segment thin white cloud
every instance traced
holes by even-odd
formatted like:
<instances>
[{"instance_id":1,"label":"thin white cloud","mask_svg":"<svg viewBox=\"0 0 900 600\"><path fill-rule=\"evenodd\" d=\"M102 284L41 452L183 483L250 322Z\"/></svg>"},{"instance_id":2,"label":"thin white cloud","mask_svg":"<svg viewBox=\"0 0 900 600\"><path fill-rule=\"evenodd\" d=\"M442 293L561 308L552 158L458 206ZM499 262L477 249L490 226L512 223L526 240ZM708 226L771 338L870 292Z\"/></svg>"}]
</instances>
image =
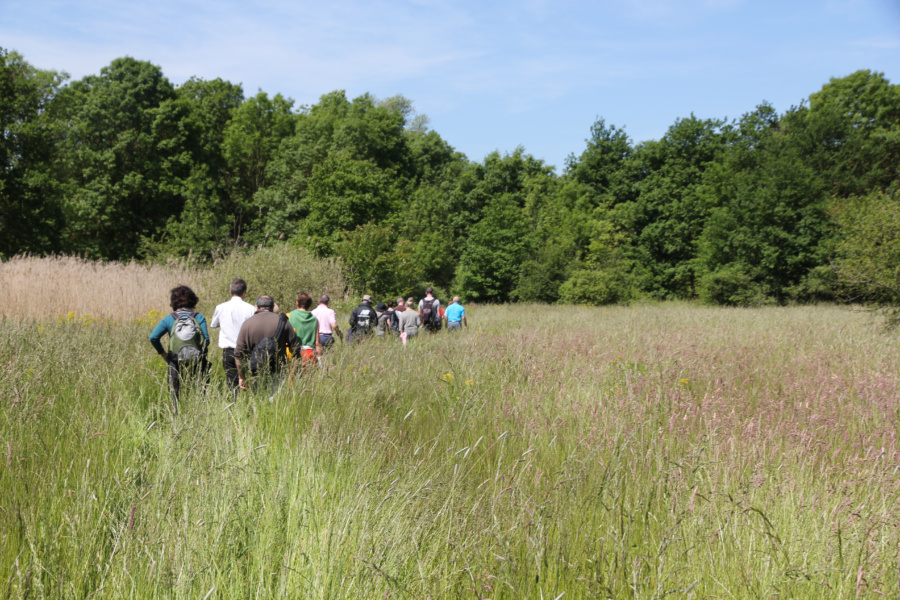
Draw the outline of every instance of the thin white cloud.
<instances>
[{"instance_id":1,"label":"thin white cloud","mask_svg":"<svg viewBox=\"0 0 900 600\"><path fill-rule=\"evenodd\" d=\"M351 97L367 92L383 97L401 93L411 99L452 144L456 133L470 144L480 135L492 137L485 144L509 150L533 131L562 132L561 120L579 124L573 139L583 140L595 115L602 115L644 137L656 127L646 123L711 110L741 115L764 97L800 99L834 76L842 76L858 68L891 69L900 41L884 24L900 24L900 4L890 0L827 0L828 8L812 0L793 3L739 0L344 0L329 2L306 0L160 0L152 4L132 0L96 0L78 5L65 0L7 3L0 12L0 38L4 47L18 49L36 67L69 71L75 79L98 72L114 58L129 55L155 63L177 84L193 76L208 79L219 77L242 84L248 97L259 89L291 97L299 104L310 104L334 89L345 89ZM560 158L535 149L535 153L561 165Z\"/></svg>"}]
</instances>

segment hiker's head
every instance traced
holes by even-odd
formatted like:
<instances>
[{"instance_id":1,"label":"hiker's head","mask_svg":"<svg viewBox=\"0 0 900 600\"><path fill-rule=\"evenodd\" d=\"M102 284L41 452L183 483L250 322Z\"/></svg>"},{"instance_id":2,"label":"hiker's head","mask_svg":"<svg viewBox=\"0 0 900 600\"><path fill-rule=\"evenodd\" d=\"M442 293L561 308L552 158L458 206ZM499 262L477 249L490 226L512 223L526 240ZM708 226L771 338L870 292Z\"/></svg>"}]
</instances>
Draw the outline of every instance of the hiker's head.
<instances>
[{"instance_id":1,"label":"hiker's head","mask_svg":"<svg viewBox=\"0 0 900 600\"><path fill-rule=\"evenodd\" d=\"M362 301L363 304L371 304L371 296L367 294L363 296Z\"/></svg>"},{"instance_id":2,"label":"hiker's head","mask_svg":"<svg viewBox=\"0 0 900 600\"><path fill-rule=\"evenodd\" d=\"M183 308L194 309L200 300L195 293L187 286L182 285L172 289L170 297L170 305L174 311L175 310Z\"/></svg>"},{"instance_id":3,"label":"hiker's head","mask_svg":"<svg viewBox=\"0 0 900 600\"><path fill-rule=\"evenodd\" d=\"M328 305L330 301L330 297L326 294L322 294L319 299L320 304L327 305Z\"/></svg>"},{"instance_id":4,"label":"hiker's head","mask_svg":"<svg viewBox=\"0 0 900 600\"><path fill-rule=\"evenodd\" d=\"M407 306L412 306L414 303L414 299L411 295L406 301Z\"/></svg>"},{"instance_id":5,"label":"hiker's head","mask_svg":"<svg viewBox=\"0 0 900 600\"><path fill-rule=\"evenodd\" d=\"M312 298L307 292L302 292L297 296L296 305L298 309L307 310L311 307L312 302Z\"/></svg>"},{"instance_id":6,"label":"hiker's head","mask_svg":"<svg viewBox=\"0 0 900 600\"><path fill-rule=\"evenodd\" d=\"M458 296L454 296L452 302L457 303L461 302L460 301L460 297Z\"/></svg>"},{"instance_id":7,"label":"hiker's head","mask_svg":"<svg viewBox=\"0 0 900 600\"><path fill-rule=\"evenodd\" d=\"M434 292L433 287L429 286L425 289L426 296L427 295L433 295Z\"/></svg>"},{"instance_id":8,"label":"hiker's head","mask_svg":"<svg viewBox=\"0 0 900 600\"><path fill-rule=\"evenodd\" d=\"M246 292L247 288L247 284L244 279L239 278L235 278L230 285L230 292L232 296L238 296L243 297Z\"/></svg>"},{"instance_id":9,"label":"hiker's head","mask_svg":"<svg viewBox=\"0 0 900 600\"><path fill-rule=\"evenodd\" d=\"M274 300L271 296L263 295L258 298L256 302L257 309L262 310L266 310L273 311L275 304Z\"/></svg>"},{"instance_id":10,"label":"hiker's head","mask_svg":"<svg viewBox=\"0 0 900 600\"><path fill-rule=\"evenodd\" d=\"M390 300L387 304L388 308L395 308L397 305L396 301L392 300Z\"/></svg>"}]
</instances>

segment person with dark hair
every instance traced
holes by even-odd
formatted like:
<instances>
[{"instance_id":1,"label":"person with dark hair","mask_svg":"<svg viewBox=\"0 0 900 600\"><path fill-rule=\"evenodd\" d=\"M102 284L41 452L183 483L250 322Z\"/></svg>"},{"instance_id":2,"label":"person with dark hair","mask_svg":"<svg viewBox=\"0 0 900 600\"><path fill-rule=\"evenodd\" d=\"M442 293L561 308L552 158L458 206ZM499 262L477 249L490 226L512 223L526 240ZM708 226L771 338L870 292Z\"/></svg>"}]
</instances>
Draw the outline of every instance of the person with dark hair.
<instances>
[{"instance_id":1,"label":"person with dark hair","mask_svg":"<svg viewBox=\"0 0 900 600\"><path fill-rule=\"evenodd\" d=\"M360 305L352 311L349 320L350 328L347 335L347 342L359 341L372 332L377 322L376 310L371 307L371 296L366 293L363 297Z\"/></svg>"},{"instance_id":2,"label":"person with dark hair","mask_svg":"<svg viewBox=\"0 0 900 600\"><path fill-rule=\"evenodd\" d=\"M396 326L397 322L396 310L397 302L394 300L389 300L385 312L386 319L385 324L385 330L388 335L395 336L399 333Z\"/></svg>"},{"instance_id":3,"label":"person with dark hair","mask_svg":"<svg viewBox=\"0 0 900 600\"><path fill-rule=\"evenodd\" d=\"M274 313L275 302L271 296L264 295L257 298L255 314L242 324L239 332L235 350L235 361L239 376L239 388L248 390L246 375L249 367L250 374L255 377L254 382L267 381L270 385L270 391L273 398L283 378L288 347L293 355L301 355L299 342L287 315Z\"/></svg>"},{"instance_id":4,"label":"person with dark hair","mask_svg":"<svg viewBox=\"0 0 900 600\"><path fill-rule=\"evenodd\" d=\"M426 297L421 300L418 305L418 314L425 329L430 332L436 332L440 330L442 323L440 301L434 297L433 293L434 289L430 286L426 288Z\"/></svg>"},{"instance_id":5,"label":"person with dark hair","mask_svg":"<svg viewBox=\"0 0 900 600\"><path fill-rule=\"evenodd\" d=\"M210 324L212 328L221 328L218 337L218 346L223 349L222 359L227 385L236 395L238 391L238 372L235 364L234 353L241 324L255 314L255 307L244 300L247 289L247 283L242 278L235 278L230 285L231 300L220 304L216 308Z\"/></svg>"},{"instance_id":6,"label":"person with dark hair","mask_svg":"<svg viewBox=\"0 0 900 600\"><path fill-rule=\"evenodd\" d=\"M331 346L334 342L335 336L341 338L341 333L336 321L335 311L329 308L330 299L327 294L322 294L319 300L319 304L311 313L317 318L319 326L319 340L323 349Z\"/></svg>"},{"instance_id":7,"label":"person with dark hair","mask_svg":"<svg viewBox=\"0 0 900 600\"><path fill-rule=\"evenodd\" d=\"M308 293L303 292L297 295L296 310L290 312L288 318L298 338L301 348L301 354L300 359L304 372L317 363L323 352L322 344L319 340L319 321L310 311L312 299Z\"/></svg>"},{"instance_id":8,"label":"person with dark hair","mask_svg":"<svg viewBox=\"0 0 900 600\"><path fill-rule=\"evenodd\" d=\"M377 317L374 330L377 337L384 337L389 330L390 327L389 322L390 316L388 313L388 305L381 301L375 308Z\"/></svg>"},{"instance_id":9,"label":"person with dark hair","mask_svg":"<svg viewBox=\"0 0 900 600\"><path fill-rule=\"evenodd\" d=\"M168 365L168 381L174 413L178 415L181 384L190 379L198 379L208 383L210 364L207 359L209 336L205 317L194 310L199 302L197 295L187 286L182 285L170 290L170 305L174 311L162 319L150 335L150 343ZM169 334L169 349L165 351L160 340L164 334Z\"/></svg>"}]
</instances>

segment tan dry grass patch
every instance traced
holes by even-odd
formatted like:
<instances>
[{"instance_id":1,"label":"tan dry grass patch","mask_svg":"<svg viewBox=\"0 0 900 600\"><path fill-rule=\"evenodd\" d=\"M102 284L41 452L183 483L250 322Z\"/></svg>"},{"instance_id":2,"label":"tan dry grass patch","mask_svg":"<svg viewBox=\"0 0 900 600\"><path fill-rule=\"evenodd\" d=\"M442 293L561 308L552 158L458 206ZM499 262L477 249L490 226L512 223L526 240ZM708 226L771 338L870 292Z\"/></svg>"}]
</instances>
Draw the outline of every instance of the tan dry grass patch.
<instances>
[{"instance_id":1,"label":"tan dry grass patch","mask_svg":"<svg viewBox=\"0 0 900 600\"><path fill-rule=\"evenodd\" d=\"M14 317L36 320L54 319L71 314L78 317L107 318L121 322L132 321L168 305L168 295L172 287L183 283L196 288L198 272L180 265L144 265L134 262L127 263L94 261L76 257L62 256L41 257L17 256L0 264L0 315L7 318Z\"/></svg>"}]
</instances>

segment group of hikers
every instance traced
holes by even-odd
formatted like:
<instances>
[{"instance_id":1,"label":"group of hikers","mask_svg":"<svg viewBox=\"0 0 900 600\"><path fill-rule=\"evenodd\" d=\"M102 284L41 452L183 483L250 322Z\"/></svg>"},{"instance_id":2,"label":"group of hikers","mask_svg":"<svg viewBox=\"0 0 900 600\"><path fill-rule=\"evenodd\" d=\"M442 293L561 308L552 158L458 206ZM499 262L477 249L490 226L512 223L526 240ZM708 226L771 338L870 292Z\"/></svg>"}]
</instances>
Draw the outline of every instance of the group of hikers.
<instances>
[{"instance_id":1,"label":"group of hikers","mask_svg":"<svg viewBox=\"0 0 900 600\"><path fill-rule=\"evenodd\" d=\"M238 277L230 284L231 299L216 306L211 322L195 310L200 298L187 286L181 285L171 290L170 303L173 312L162 319L150 334L150 343L168 365L168 381L174 412L178 413L178 401L182 382L198 380L208 384L211 365L207 357L210 340L208 327L220 328L218 340L227 384L236 396L240 390L266 387L273 396L286 375L288 363L305 371L320 365L324 350L342 336L328 295L321 294L317 308L311 310L313 298L304 291L296 297L296 309L286 313L280 311L270 295L261 295L254 305L245 301L247 283ZM453 333L469 326L458 295L445 309L434 295L433 288L427 287L425 296L416 305L413 298L391 300L373 307L371 295L364 295L360 304L350 315L346 341L354 344L370 336L397 336L404 345L421 331L433 333L444 328ZM163 335L168 335L168 349L162 345Z\"/></svg>"}]
</instances>

